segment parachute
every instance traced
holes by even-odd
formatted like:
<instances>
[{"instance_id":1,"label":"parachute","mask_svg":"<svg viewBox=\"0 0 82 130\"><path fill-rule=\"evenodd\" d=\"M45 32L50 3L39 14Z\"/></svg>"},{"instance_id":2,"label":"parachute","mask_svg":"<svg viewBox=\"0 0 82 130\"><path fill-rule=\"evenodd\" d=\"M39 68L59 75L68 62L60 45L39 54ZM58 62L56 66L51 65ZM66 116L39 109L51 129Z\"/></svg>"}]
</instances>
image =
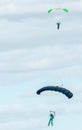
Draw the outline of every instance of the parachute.
<instances>
[{"instance_id":1,"label":"parachute","mask_svg":"<svg viewBox=\"0 0 82 130\"><path fill-rule=\"evenodd\" d=\"M52 8L54 9L49 9L48 12L49 13L53 12L57 10L61 10L67 13L70 11L66 8Z\"/></svg>"},{"instance_id":2,"label":"parachute","mask_svg":"<svg viewBox=\"0 0 82 130\"><path fill-rule=\"evenodd\" d=\"M48 11L49 15L50 13L54 13L55 15L55 20L57 17L57 23L56 21L57 27L58 31L60 27L60 22L61 24L60 20L61 21L60 19L61 19L63 15L62 16L63 11L64 13L68 13L70 11L66 8L52 8L54 9L49 9ZM58 18L59 16L60 18Z\"/></svg>"},{"instance_id":3,"label":"parachute","mask_svg":"<svg viewBox=\"0 0 82 130\"><path fill-rule=\"evenodd\" d=\"M69 90L65 88L57 86L48 86L41 88L36 92L39 96L42 92L50 90L48 91L54 91L59 92L67 96L69 99L73 97L73 93Z\"/></svg>"}]
</instances>

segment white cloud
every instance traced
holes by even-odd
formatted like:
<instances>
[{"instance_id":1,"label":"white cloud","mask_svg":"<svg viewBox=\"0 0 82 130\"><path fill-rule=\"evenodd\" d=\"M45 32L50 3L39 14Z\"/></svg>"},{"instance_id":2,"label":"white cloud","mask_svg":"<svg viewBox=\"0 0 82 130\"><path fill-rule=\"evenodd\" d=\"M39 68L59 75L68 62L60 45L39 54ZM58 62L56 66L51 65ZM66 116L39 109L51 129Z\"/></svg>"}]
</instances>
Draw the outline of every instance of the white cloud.
<instances>
[{"instance_id":1,"label":"white cloud","mask_svg":"<svg viewBox=\"0 0 82 130\"><path fill-rule=\"evenodd\" d=\"M68 2L64 0L60 2L60 0L55 1L47 0L29 0L31 1L23 0L1 0L0 3L0 84L1 100L2 104L0 104L0 130L21 130L46 129L48 118L49 110L54 109L57 111L57 117L64 116L71 116L73 119L82 115L82 104L81 106L82 98L82 82L82 51L82 47L81 43L82 39L82 27L81 22L82 24L81 11L81 0L80 2L80 6L78 1L69 0ZM59 95L56 94L52 99L52 95L46 94L39 97L35 95L36 90L41 86L45 86L49 84L58 85L64 84L65 87L69 89L73 92L74 96L71 100L65 99L61 95L61 100ZM56 27L56 22L55 17L48 14L47 12L48 8L52 8L54 6L59 6L69 8L69 13L65 18L65 15L62 21L59 32ZM29 89L26 89L28 91L24 91L24 85L26 85L26 88L29 86ZM14 90L11 86L15 86ZM20 85L20 92L18 92L19 88ZM8 93L6 95L6 89ZM51 129L55 129L54 127Z\"/></svg>"},{"instance_id":2,"label":"white cloud","mask_svg":"<svg viewBox=\"0 0 82 130\"><path fill-rule=\"evenodd\" d=\"M81 63L82 59L82 47L81 45L75 46L58 46L56 45L52 47L50 46L45 46L29 49L14 50L5 52L1 52L0 55L0 71L3 72L25 72L35 70L39 70L37 71L43 70L47 70L45 69L51 70L56 69L60 68L59 69L72 67L72 69L75 67L81 66L82 62Z\"/></svg>"}]
</instances>

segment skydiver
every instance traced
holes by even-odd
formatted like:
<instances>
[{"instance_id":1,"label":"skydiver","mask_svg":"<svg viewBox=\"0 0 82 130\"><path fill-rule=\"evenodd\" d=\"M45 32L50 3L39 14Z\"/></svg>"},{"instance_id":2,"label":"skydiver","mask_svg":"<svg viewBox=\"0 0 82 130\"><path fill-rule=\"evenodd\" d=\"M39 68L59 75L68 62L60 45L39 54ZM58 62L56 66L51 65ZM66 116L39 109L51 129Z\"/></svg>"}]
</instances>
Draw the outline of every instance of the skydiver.
<instances>
[{"instance_id":1,"label":"skydiver","mask_svg":"<svg viewBox=\"0 0 82 130\"><path fill-rule=\"evenodd\" d=\"M50 112L50 116L49 114L50 118L48 124L49 127L50 123L52 127L53 125L53 121L55 114L55 112L51 111Z\"/></svg>"},{"instance_id":2,"label":"skydiver","mask_svg":"<svg viewBox=\"0 0 82 130\"><path fill-rule=\"evenodd\" d=\"M57 22L57 28L59 31L60 25L62 23L58 22Z\"/></svg>"}]
</instances>

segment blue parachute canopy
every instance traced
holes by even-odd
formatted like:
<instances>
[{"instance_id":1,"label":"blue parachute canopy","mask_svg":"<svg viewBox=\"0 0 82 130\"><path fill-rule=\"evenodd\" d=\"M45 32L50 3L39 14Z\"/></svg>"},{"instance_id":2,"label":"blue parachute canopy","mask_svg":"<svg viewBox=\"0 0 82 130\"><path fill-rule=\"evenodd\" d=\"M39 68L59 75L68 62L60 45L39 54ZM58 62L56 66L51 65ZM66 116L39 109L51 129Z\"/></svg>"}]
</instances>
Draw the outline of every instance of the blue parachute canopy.
<instances>
[{"instance_id":1,"label":"blue parachute canopy","mask_svg":"<svg viewBox=\"0 0 82 130\"><path fill-rule=\"evenodd\" d=\"M46 91L50 90L48 91L54 91L59 92L67 96L69 99L73 97L73 93L69 90L65 88L57 86L45 86L47 87L43 87L39 89L36 93L39 95L43 92Z\"/></svg>"}]
</instances>

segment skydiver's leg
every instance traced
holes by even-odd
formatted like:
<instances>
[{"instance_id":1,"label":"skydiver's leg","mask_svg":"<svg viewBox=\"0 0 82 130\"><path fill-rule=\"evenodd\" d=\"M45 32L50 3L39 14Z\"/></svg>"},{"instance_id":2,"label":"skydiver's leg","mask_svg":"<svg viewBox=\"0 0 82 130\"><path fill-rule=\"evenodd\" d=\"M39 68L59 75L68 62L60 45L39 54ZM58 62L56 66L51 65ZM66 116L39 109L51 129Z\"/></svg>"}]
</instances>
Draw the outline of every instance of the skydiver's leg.
<instances>
[{"instance_id":1,"label":"skydiver's leg","mask_svg":"<svg viewBox=\"0 0 82 130\"><path fill-rule=\"evenodd\" d=\"M53 120L51 120L51 124L53 127Z\"/></svg>"},{"instance_id":2,"label":"skydiver's leg","mask_svg":"<svg viewBox=\"0 0 82 130\"><path fill-rule=\"evenodd\" d=\"M50 125L50 121L49 119L48 126Z\"/></svg>"},{"instance_id":3,"label":"skydiver's leg","mask_svg":"<svg viewBox=\"0 0 82 130\"><path fill-rule=\"evenodd\" d=\"M48 125L49 126L51 121L52 120L49 120Z\"/></svg>"}]
</instances>

